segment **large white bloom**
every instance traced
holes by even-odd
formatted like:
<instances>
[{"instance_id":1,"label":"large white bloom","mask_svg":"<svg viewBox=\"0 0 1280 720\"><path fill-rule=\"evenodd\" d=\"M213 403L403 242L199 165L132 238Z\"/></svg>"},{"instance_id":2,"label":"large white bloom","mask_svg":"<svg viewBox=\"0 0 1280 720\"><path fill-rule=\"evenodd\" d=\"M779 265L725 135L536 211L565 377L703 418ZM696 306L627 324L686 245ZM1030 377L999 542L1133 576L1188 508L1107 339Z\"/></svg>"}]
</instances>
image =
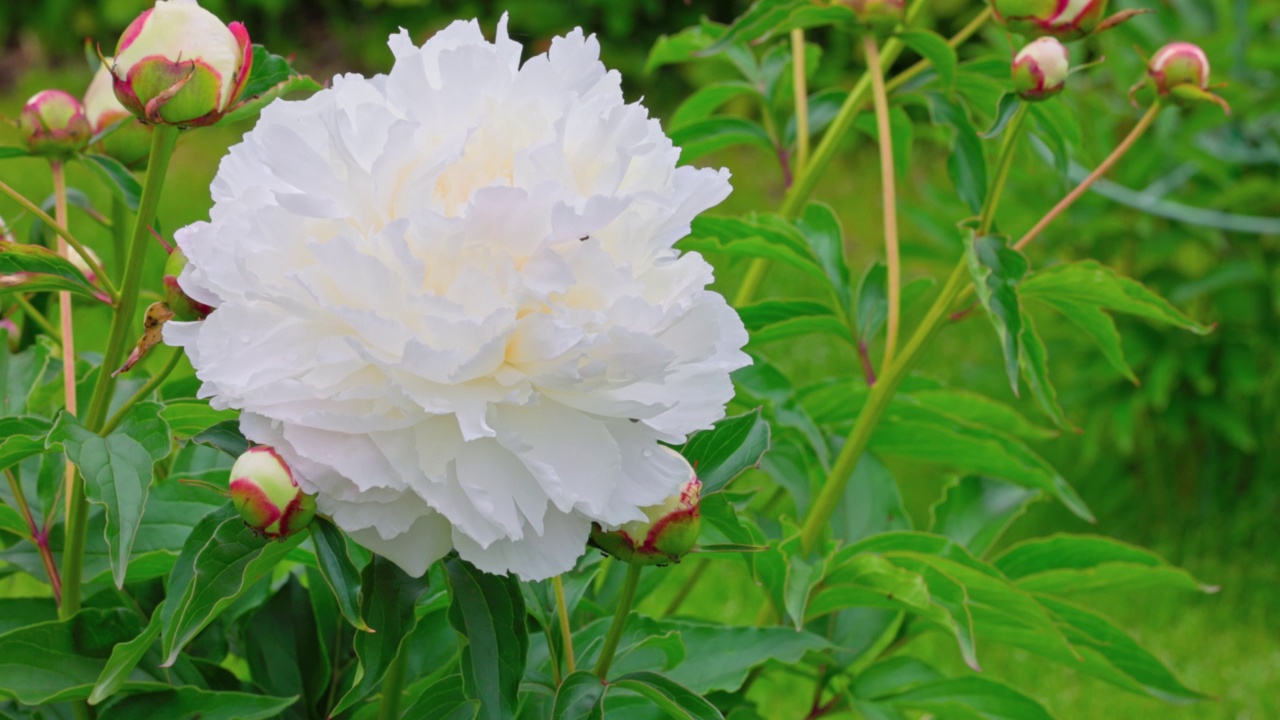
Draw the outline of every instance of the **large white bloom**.
<instances>
[{"instance_id":1,"label":"large white bloom","mask_svg":"<svg viewBox=\"0 0 1280 720\"><path fill-rule=\"evenodd\" d=\"M641 104L623 104L619 75L600 64L598 43L578 30L553 42L550 51L520 64L521 46L507 37L505 18L489 44L475 22L456 22L418 48L403 31L389 40L397 62L385 77L338 76L331 88L300 102L275 102L223 161L212 187L211 221L180 230L177 241L191 261L179 280L188 295L217 309L202 323L169 323L165 340L185 348L213 405L241 409L241 429L251 440L276 447L324 511L359 542L416 575L452 547L481 569L539 580L569 569L583 552L592 520L609 528L646 517L639 508L659 503L687 479L688 465L657 449L721 418L732 393L729 372L748 363L743 325L721 296L706 289L713 270L698 254L673 250L695 216L729 194L728 172L676 166L679 153Z\"/></svg>"}]
</instances>

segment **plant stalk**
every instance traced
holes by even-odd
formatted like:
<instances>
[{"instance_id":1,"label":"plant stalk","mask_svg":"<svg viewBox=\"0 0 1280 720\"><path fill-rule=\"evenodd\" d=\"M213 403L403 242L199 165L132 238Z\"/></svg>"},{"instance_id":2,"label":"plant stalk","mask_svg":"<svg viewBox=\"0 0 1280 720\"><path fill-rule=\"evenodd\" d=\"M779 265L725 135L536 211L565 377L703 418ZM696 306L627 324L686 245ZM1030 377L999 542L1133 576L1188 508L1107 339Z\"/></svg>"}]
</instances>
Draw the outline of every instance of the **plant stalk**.
<instances>
[{"instance_id":1,"label":"plant stalk","mask_svg":"<svg viewBox=\"0 0 1280 720\"><path fill-rule=\"evenodd\" d=\"M992 17L992 9L988 7L982 11L969 23L947 41L950 47L955 48L972 36ZM927 60L922 59L895 77L887 83L887 90L891 93L899 88L929 68L931 63Z\"/></svg>"},{"instance_id":2,"label":"plant stalk","mask_svg":"<svg viewBox=\"0 0 1280 720\"><path fill-rule=\"evenodd\" d=\"M625 582L620 599L599 657L594 673L603 683L607 680L607 675L625 628L635 596L643 566L629 563Z\"/></svg>"},{"instance_id":3,"label":"plant stalk","mask_svg":"<svg viewBox=\"0 0 1280 720\"><path fill-rule=\"evenodd\" d=\"M1162 104L1157 100L1147 111L1137 124L1109 156L1073 190L1065 197L1013 246L1019 251L1032 241L1054 220L1078 200L1098 180L1107 174L1120 158L1124 156L1153 123L1162 108Z\"/></svg>"},{"instance_id":4,"label":"plant stalk","mask_svg":"<svg viewBox=\"0 0 1280 720\"><path fill-rule=\"evenodd\" d=\"M804 29L796 28L791 30L794 112L796 120L797 136L797 154L793 169L794 173L802 173L808 162L810 151L807 75Z\"/></svg>"},{"instance_id":5,"label":"plant stalk","mask_svg":"<svg viewBox=\"0 0 1280 720\"><path fill-rule=\"evenodd\" d=\"M901 264L898 237L896 195L896 182L892 140L887 93L885 89L880 52L873 35L867 33L864 37L864 47L868 66L867 73L871 76L880 156L886 260L887 264L887 291L888 299L886 345L881 367L886 367L892 363L897 347L900 319Z\"/></svg>"},{"instance_id":6,"label":"plant stalk","mask_svg":"<svg viewBox=\"0 0 1280 720\"><path fill-rule=\"evenodd\" d=\"M11 469L6 469L5 472L20 513L27 523L31 541L37 548L49 579L56 603L61 603L61 586L60 577L48 541L48 534L37 524L28 504L19 480Z\"/></svg>"},{"instance_id":7,"label":"plant stalk","mask_svg":"<svg viewBox=\"0 0 1280 720\"><path fill-rule=\"evenodd\" d=\"M62 291L58 293L63 383L65 411L74 416L78 414L78 401L76 388L75 349L71 292ZM51 160L50 165L54 188L56 226L64 230L68 227L67 195L64 163L60 160ZM68 500L67 512L70 513L70 491L75 479L76 467L67 459L64 464L64 482ZM58 236L57 249L59 256L70 260L67 242L63 237Z\"/></svg>"},{"instance_id":8,"label":"plant stalk","mask_svg":"<svg viewBox=\"0 0 1280 720\"><path fill-rule=\"evenodd\" d=\"M22 310L25 317L29 319L45 331L45 333L55 340L61 343L61 335L59 330L53 325L49 321L38 309L34 307L24 294L19 292L14 294L15 301Z\"/></svg>"},{"instance_id":9,"label":"plant stalk","mask_svg":"<svg viewBox=\"0 0 1280 720\"><path fill-rule=\"evenodd\" d=\"M99 433L104 436L110 434L124 418L129 410L138 403L144 400L149 394L157 389L180 363L184 355L182 348L173 348L170 356L163 367L153 376L132 396L121 405L104 424Z\"/></svg>"},{"instance_id":10,"label":"plant stalk","mask_svg":"<svg viewBox=\"0 0 1280 720\"><path fill-rule=\"evenodd\" d=\"M409 648L403 642L395 658L388 667L383 677L378 713L378 720L400 720L400 707L407 670L408 659L410 654Z\"/></svg>"},{"instance_id":11,"label":"plant stalk","mask_svg":"<svg viewBox=\"0 0 1280 720\"><path fill-rule=\"evenodd\" d=\"M110 368L118 367L131 332L147 249L150 243L149 228L156 214L167 170L179 132L177 127L156 124L153 134L150 160L134 225L121 293L117 302L108 340L91 399L83 421L87 429L97 432L103 427L115 383ZM83 478L78 478L70 487L65 548L62 567L63 599L59 615L63 619L71 617L80 610L83 557L89 507L85 497Z\"/></svg>"},{"instance_id":12,"label":"plant stalk","mask_svg":"<svg viewBox=\"0 0 1280 720\"><path fill-rule=\"evenodd\" d=\"M978 236L986 235L993 227L995 214L1007 183L1017 143L1020 138L1021 129L1030 106L1023 102L1010 120L1005 132L1005 136L1001 148L997 171L981 211L978 229Z\"/></svg>"},{"instance_id":13,"label":"plant stalk","mask_svg":"<svg viewBox=\"0 0 1280 720\"><path fill-rule=\"evenodd\" d=\"M572 638L572 630L569 617L561 575L556 577L552 580L557 607L565 661L566 675L571 674L577 670Z\"/></svg>"}]
</instances>

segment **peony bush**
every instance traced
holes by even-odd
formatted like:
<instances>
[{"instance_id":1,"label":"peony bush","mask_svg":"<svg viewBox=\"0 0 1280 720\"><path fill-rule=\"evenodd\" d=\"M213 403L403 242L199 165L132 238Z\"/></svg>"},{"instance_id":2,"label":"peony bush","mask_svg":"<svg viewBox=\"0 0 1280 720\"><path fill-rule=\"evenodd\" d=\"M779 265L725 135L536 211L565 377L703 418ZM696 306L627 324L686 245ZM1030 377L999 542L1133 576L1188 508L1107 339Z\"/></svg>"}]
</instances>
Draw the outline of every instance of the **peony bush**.
<instances>
[{"instance_id":1,"label":"peony bush","mask_svg":"<svg viewBox=\"0 0 1280 720\"><path fill-rule=\"evenodd\" d=\"M1113 314L1204 334L1208 329L1144 286L1093 260L1041 263L1033 242L1121 160L1159 117L1216 104L1206 53L1186 41L1160 48L1129 97L1147 105L1122 141L1028 229L1001 225L1001 200L1033 138L1065 161L1073 151L1061 131L1071 73L1089 68L1080 45L1141 11L1105 16L1107 2L973 2L972 22L948 39L929 28L922 3L759 0L730 23L704 22L660 40L649 65L717 64L743 75L703 86L666 119L626 96L590 28L572 30L536 53L496 27L462 19L429 36L407 28L388 38L392 61L384 75L343 74L319 84L193 0L160 0L130 24L80 100L63 88L37 93L17 120L26 146L0 148L0 157L47 160L53 201L42 204L0 184L44 234L0 239L0 444L2 565L39 582L40 597L14 602L0 624L0 716L99 718L1029 718L1051 717L1038 700L980 671L988 641L1170 703L1205 700L1117 625L1073 596L1076 585L1211 590L1149 551L1088 534L999 542L1026 505L1046 498L1091 521L1088 504L1027 442L1050 433L999 399L915 371L940 334L957 322L989 326L1013 395L1025 389L1059 430L1076 430L1059 404L1035 317L1048 310L1072 322L1128 377ZM915 125L927 126L946 155L957 200L950 276L904 279L897 193ZM869 130L879 154L882 261L856 267L839 214L812 196L857 125ZM176 143L212 125L244 129L215 172L208 219L169 231L156 214L161 193L200 193L169 171ZM706 156L741 145L765 149L786 189L780 207L715 215L733 180ZM113 192L111 265L104 265L69 215L66 163L80 163ZM951 469L928 526L913 528L888 459L907 457ZM762 349L774 342L802 355L818 335L842 344L843 372L798 388ZM854 86L810 90L814 47L855 47L862 77ZM706 585L757 616L753 626L690 617L689 592ZM972 672L950 675L899 649L927 632L945 635ZM105 345L85 344L75 305L109 308ZM803 278L803 297L779 296L783 273ZM760 688L806 699L783 712ZM147 257L168 253L162 276L146 277Z\"/></svg>"}]
</instances>

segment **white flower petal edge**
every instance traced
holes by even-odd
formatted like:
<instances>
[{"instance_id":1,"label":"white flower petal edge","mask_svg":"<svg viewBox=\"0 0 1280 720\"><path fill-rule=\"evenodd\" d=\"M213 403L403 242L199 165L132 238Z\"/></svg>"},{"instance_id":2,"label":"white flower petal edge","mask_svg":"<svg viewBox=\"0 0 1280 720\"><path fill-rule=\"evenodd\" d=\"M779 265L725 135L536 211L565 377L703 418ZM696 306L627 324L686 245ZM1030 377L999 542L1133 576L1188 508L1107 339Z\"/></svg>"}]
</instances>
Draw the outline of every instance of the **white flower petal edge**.
<instances>
[{"instance_id":1,"label":"white flower petal edge","mask_svg":"<svg viewBox=\"0 0 1280 720\"><path fill-rule=\"evenodd\" d=\"M223 161L213 185L212 219L180 230L176 240L191 261L178 281L190 296L216 309L203 323L168 323L164 339L186 350L214 407L240 409L245 437L275 447L325 512L357 541L417 576L451 548L483 570L537 580L567 571L583 553L592 521L610 528L645 517L639 508L660 503L687 478L687 466L658 449L720 419L733 392L728 373L749 363L744 326L721 296L706 289L713 271L699 255L673 250L696 216L729 194L728 171L675 166L680 154L640 104L624 104L618 75L600 64L598 42L578 31L554 40L549 51L520 64L521 46L508 38L504 17L491 44L475 22L456 22L417 48L403 30L389 40L397 61L388 75L335 77L332 87L298 103L276 101Z\"/></svg>"}]
</instances>

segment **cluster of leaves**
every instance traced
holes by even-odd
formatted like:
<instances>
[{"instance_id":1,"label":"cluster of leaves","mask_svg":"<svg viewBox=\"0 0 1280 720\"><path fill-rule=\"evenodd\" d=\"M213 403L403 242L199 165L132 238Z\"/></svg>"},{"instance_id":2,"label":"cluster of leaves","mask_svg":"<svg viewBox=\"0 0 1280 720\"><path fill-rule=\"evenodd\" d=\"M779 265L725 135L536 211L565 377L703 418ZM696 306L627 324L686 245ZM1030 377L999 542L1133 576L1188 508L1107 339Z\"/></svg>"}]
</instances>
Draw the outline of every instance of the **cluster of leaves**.
<instances>
[{"instance_id":1,"label":"cluster of leaves","mask_svg":"<svg viewBox=\"0 0 1280 720\"><path fill-rule=\"evenodd\" d=\"M53 599L0 599L0 717L57 717L70 702L112 718L372 718L391 706L403 718L757 718L769 716L751 690L762 678L781 677L813 696L810 718L845 710L875 718L1047 718L1040 702L984 674L950 674L894 651L922 633L943 632L975 673L988 643L1012 646L1139 694L1178 704L1203 699L1115 623L1086 605L1090 593L1139 588L1210 589L1146 550L1099 537L1059 535L998 548L1002 535L1033 501L1052 498L1086 520L1092 517L1084 499L1031 445L1055 434L1003 402L920 375L910 376L888 403L822 543L808 550L790 517L807 517L876 381L871 354L887 322L886 267L877 263L856 274L845 253L849 238L832 207L807 202L794 213L699 218L681 247L726 262L763 259L799 274L814 293L771 298L740 307L757 363L736 375L735 413L681 448L704 482L702 553L692 556L691 583L710 567L745 579L761 609L756 625L731 625L681 616L682 592L661 612L630 612L606 682L588 670L596 666L627 581L625 566L592 553L563 578L563 613L554 585L488 575L451 556L418 580L358 547L325 519L283 542L268 541L247 530L224 499L228 466L247 447L234 416L197 401L191 379L170 381L134 403L141 379L119 383L115 406L131 402L98 434L59 408L62 384L49 338L23 342L20 352L0 354L0 467L12 480L0 489L0 573L50 581L66 535L60 511L66 459L81 472L92 507L83 566L85 606L61 619ZM1076 325L1117 371L1131 377L1113 314L1196 331L1206 330L1152 291L1091 260L1037 270L1002 237L965 231L956 244L983 312L994 328L1014 392L1024 383L1058 429L1073 427L1058 404L1037 322L1047 313ZM792 29L846 24L847 10L791 1L761 0L730 27L707 22L657 43L649 64L728 63L743 79L711 84L688 98L667 125L688 160L739 144L763 148L790 174L800 126L788 113L791 54L777 39ZM1007 57L982 57L961 63L945 39L914 29L891 40L895 53L911 50L933 67L895 88L892 127L896 162L908 167L916 134L944 145L960 206L976 212L988 193L987 138L998 136L1014 105L1002 99L1008 76ZM0 252L0 274L25 274L21 292L93 291L85 277L55 254L5 245ZM841 373L798 386L767 353L774 343L808 341L834 337L848 353ZM955 474L920 528L907 513L890 464L900 459L926 462ZM1065 170L1075 124L1056 100L1031 112L1036 131ZM848 102L848 91L824 88L810 97L811 132L820 133ZM643 606L672 570L648 568L635 594ZM903 288L908 307L930 296L933 282L919 279ZM291 77L278 63L254 63L284 76L261 79L263 94ZM77 381L88 386L102 369L83 362ZM852 125L872 135L875 125L864 115Z\"/></svg>"}]
</instances>

